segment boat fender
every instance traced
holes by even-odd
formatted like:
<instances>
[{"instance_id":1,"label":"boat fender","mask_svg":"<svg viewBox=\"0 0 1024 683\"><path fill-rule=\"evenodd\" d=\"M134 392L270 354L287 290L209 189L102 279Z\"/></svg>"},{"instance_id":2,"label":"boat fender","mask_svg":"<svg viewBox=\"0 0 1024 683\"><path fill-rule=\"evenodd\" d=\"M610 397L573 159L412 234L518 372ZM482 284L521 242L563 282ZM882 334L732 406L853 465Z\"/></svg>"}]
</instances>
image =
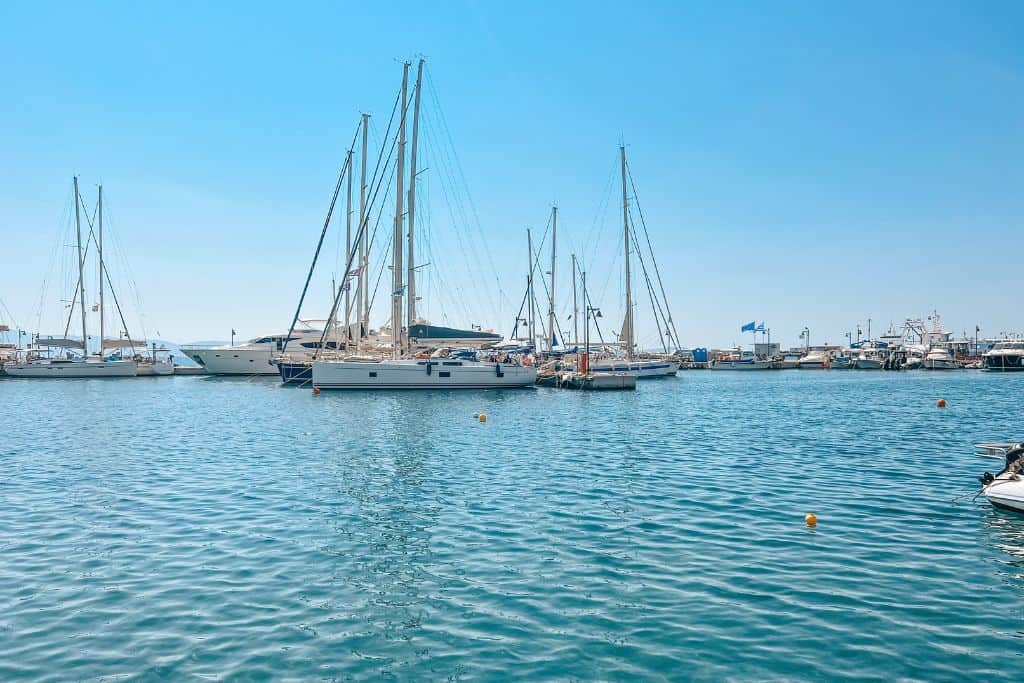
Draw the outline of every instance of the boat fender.
<instances>
[{"instance_id":1,"label":"boat fender","mask_svg":"<svg viewBox=\"0 0 1024 683\"><path fill-rule=\"evenodd\" d=\"M993 474L987 471L979 478L979 480L983 487L987 486L993 482L995 478Z\"/></svg>"},{"instance_id":2,"label":"boat fender","mask_svg":"<svg viewBox=\"0 0 1024 683\"><path fill-rule=\"evenodd\" d=\"M495 364L496 370L496 376L500 378L504 376L504 374L502 371L500 362Z\"/></svg>"},{"instance_id":3,"label":"boat fender","mask_svg":"<svg viewBox=\"0 0 1024 683\"><path fill-rule=\"evenodd\" d=\"M432 373L432 363L428 361L425 365L426 365L426 373L429 377Z\"/></svg>"}]
</instances>

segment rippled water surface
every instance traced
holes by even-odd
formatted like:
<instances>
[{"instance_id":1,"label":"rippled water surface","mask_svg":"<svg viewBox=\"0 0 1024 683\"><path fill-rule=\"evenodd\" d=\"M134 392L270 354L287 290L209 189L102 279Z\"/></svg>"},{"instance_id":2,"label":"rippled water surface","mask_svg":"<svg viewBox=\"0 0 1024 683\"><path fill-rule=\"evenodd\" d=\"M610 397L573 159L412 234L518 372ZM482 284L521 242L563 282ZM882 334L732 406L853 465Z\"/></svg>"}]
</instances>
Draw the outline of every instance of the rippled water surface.
<instances>
[{"instance_id":1,"label":"rippled water surface","mask_svg":"<svg viewBox=\"0 0 1024 683\"><path fill-rule=\"evenodd\" d=\"M678 379L643 382L636 393L592 394L540 390L451 393L322 393L280 387L274 382L191 377L129 380L0 381L0 679L266 678L271 679L748 679L1024 680L1024 516L992 509L984 500L950 502L975 488L977 475L998 465L971 455L975 441L1024 439L1024 377L978 373L788 372L769 373L684 372ZM820 520L812 532L802 520L812 510Z\"/></svg>"}]
</instances>

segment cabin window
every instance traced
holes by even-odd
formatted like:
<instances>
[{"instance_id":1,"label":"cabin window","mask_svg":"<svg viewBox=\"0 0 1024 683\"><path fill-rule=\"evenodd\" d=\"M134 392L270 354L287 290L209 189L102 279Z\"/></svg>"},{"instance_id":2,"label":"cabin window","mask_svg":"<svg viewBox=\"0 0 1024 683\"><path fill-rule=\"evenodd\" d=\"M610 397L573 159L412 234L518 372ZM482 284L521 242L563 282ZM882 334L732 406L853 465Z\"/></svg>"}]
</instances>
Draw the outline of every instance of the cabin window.
<instances>
[{"instance_id":1,"label":"cabin window","mask_svg":"<svg viewBox=\"0 0 1024 683\"><path fill-rule=\"evenodd\" d=\"M442 365L449 366L459 366L463 365L463 363L458 361L446 361L442 363L444 364Z\"/></svg>"},{"instance_id":2,"label":"cabin window","mask_svg":"<svg viewBox=\"0 0 1024 683\"><path fill-rule=\"evenodd\" d=\"M450 372L446 371L442 371L438 373L440 378L450 378L451 374Z\"/></svg>"},{"instance_id":3,"label":"cabin window","mask_svg":"<svg viewBox=\"0 0 1024 683\"><path fill-rule=\"evenodd\" d=\"M378 377L377 376L377 372L373 371L369 372L369 377L374 378Z\"/></svg>"}]
</instances>

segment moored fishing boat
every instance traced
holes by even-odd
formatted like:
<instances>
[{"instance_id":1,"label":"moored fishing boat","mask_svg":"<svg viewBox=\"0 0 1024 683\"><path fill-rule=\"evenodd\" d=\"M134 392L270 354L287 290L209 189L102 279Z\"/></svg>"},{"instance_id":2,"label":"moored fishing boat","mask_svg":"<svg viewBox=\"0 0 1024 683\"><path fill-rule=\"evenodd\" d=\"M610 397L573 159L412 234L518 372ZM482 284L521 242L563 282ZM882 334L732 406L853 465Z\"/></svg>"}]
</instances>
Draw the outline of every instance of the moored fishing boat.
<instances>
[{"instance_id":1,"label":"moored fishing boat","mask_svg":"<svg viewBox=\"0 0 1024 683\"><path fill-rule=\"evenodd\" d=\"M741 351L737 348L735 352L720 356L712 360L708 367L712 370L725 370L736 371L759 370L772 370L773 362L767 359L757 359L752 351Z\"/></svg>"},{"instance_id":2,"label":"moored fishing boat","mask_svg":"<svg viewBox=\"0 0 1024 683\"><path fill-rule=\"evenodd\" d=\"M829 361L829 368L838 370L843 369L854 369L856 362L855 352L852 350L842 350Z\"/></svg>"}]
</instances>

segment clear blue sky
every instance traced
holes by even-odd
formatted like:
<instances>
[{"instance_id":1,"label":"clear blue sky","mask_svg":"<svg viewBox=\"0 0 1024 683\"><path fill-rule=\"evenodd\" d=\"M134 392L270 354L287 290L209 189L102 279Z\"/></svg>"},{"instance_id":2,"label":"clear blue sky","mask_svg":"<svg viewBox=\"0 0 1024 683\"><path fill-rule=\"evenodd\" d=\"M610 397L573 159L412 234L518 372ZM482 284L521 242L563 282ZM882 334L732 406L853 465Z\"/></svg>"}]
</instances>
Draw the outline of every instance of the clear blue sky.
<instances>
[{"instance_id":1,"label":"clear blue sky","mask_svg":"<svg viewBox=\"0 0 1024 683\"><path fill-rule=\"evenodd\" d=\"M525 226L543 230L552 201L560 206L564 273L570 248L589 252L588 269L612 328L620 315L615 207L602 212L619 140L626 141L641 201L684 343L719 346L742 340L741 323L764 319L787 346L809 325L815 342L834 341L870 317L875 328L938 308L950 330L1024 330L1020 283L1024 209L1024 8L1020 3L637 3L416 3L402 4L225 3L160 4L5 3L0 10L0 233L3 242L0 296L22 326L33 327L42 283L75 172L90 190L103 182L114 231L133 270L149 333L178 341L227 338L233 326L244 337L284 328L292 312L336 176L361 110L372 112L380 135L400 78L400 60L424 53L506 298L519 302L525 270ZM427 309L436 321L508 328L515 310L501 308L454 251L441 190L428 168L428 224L446 289ZM44 320L59 318L61 305L52 289Z\"/></svg>"}]
</instances>

